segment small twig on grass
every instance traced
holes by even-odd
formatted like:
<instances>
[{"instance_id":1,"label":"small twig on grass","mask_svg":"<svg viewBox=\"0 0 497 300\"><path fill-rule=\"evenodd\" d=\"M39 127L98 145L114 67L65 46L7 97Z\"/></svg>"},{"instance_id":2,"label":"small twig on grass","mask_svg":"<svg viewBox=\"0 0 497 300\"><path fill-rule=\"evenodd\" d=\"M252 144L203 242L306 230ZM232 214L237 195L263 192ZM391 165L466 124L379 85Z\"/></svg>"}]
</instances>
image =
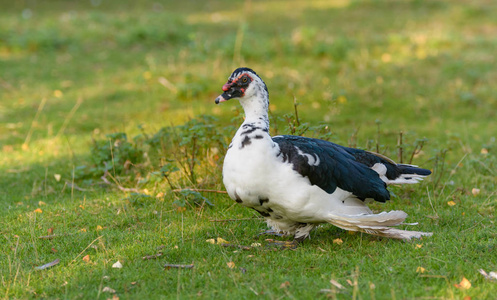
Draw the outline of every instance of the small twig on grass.
<instances>
[{"instance_id":1,"label":"small twig on grass","mask_svg":"<svg viewBox=\"0 0 497 300\"><path fill-rule=\"evenodd\" d=\"M232 244L226 243L222 243L224 244L219 244L222 246L228 248L237 248L243 250L250 250L253 248L249 246L239 245Z\"/></svg>"},{"instance_id":2,"label":"small twig on grass","mask_svg":"<svg viewBox=\"0 0 497 300\"><path fill-rule=\"evenodd\" d=\"M59 264L60 260L61 259L57 259L49 263L45 264L41 266L35 267L36 270L42 270L48 268L49 268L58 264Z\"/></svg>"},{"instance_id":3,"label":"small twig on grass","mask_svg":"<svg viewBox=\"0 0 497 300\"><path fill-rule=\"evenodd\" d=\"M294 97L294 101L293 105L294 104L295 120L297 126L300 126L300 122L298 114L298 110L297 105L298 107L299 103L297 103L297 100L295 96Z\"/></svg>"},{"instance_id":4,"label":"small twig on grass","mask_svg":"<svg viewBox=\"0 0 497 300\"><path fill-rule=\"evenodd\" d=\"M411 156L409 160L408 164L412 164L412 162L414 158L414 156L420 153L421 153L422 150L425 142L425 140L421 140L415 144L415 147L411 154Z\"/></svg>"},{"instance_id":5,"label":"small twig on grass","mask_svg":"<svg viewBox=\"0 0 497 300\"><path fill-rule=\"evenodd\" d=\"M139 193L139 190L135 188L127 188L123 187L119 184L118 184L116 180L114 178L115 183L114 184L109 181L106 177L107 175L111 175L107 172L109 171L105 171L104 175L100 178L104 181L103 182L109 185L114 185L120 190L124 192L134 192Z\"/></svg>"},{"instance_id":6,"label":"small twig on grass","mask_svg":"<svg viewBox=\"0 0 497 300\"><path fill-rule=\"evenodd\" d=\"M56 234L52 235L40 236L37 238L42 239L47 239L49 240L54 238L66 236L71 234L66 233L64 234Z\"/></svg>"},{"instance_id":7,"label":"small twig on grass","mask_svg":"<svg viewBox=\"0 0 497 300\"><path fill-rule=\"evenodd\" d=\"M90 247L98 240L103 237L103 236L104 235L100 236L95 239L82 251L72 260L70 264L74 263L76 260L78 258Z\"/></svg>"},{"instance_id":8,"label":"small twig on grass","mask_svg":"<svg viewBox=\"0 0 497 300\"><path fill-rule=\"evenodd\" d=\"M85 192L88 191L93 191L93 189L87 189L79 187L78 185L68 180L65 180L66 183L68 187L70 187L72 189Z\"/></svg>"},{"instance_id":9,"label":"small twig on grass","mask_svg":"<svg viewBox=\"0 0 497 300\"><path fill-rule=\"evenodd\" d=\"M403 162L403 132L401 131L399 132L398 143L398 161L401 165Z\"/></svg>"},{"instance_id":10,"label":"small twig on grass","mask_svg":"<svg viewBox=\"0 0 497 300\"><path fill-rule=\"evenodd\" d=\"M240 219L220 219L208 220L211 222L233 222L240 221L257 220L262 220L262 218L242 218Z\"/></svg>"},{"instance_id":11,"label":"small twig on grass","mask_svg":"<svg viewBox=\"0 0 497 300\"><path fill-rule=\"evenodd\" d=\"M187 188L185 189L174 189L171 191L176 192L188 191L201 192L215 193L228 194L226 193L228 192L219 190L203 189L193 189Z\"/></svg>"},{"instance_id":12,"label":"small twig on grass","mask_svg":"<svg viewBox=\"0 0 497 300\"><path fill-rule=\"evenodd\" d=\"M79 97L76 103L66 117L61 127L55 137L56 138L62 134L63 134L69 122L72 118L82 103L83 102L83 98L81 97Z\"/></svg>"},{"instance_id":13,"label":"small twig on grass","mask_svg":"<svg viewBox=\"0 0 497 300\"><path fill-rule=\"evenodd\" d=\"M36 113L34 118L32 121L31 126L29 130L25 140L22 146L23 151L24 150L27 150L35 125L40 115L40 114L44 107L47 101L47 98L42 98L41 102Z\"/></svg>"},{"instance_id":14,"label":"small twig on grass","mask_svg":"<svg viewBox=\"0 0 497 300\"><path fill-rule=\"evenodd\" d=\"M176 268L183 269L189 269L194 268L194 264L193 263L188 265L172 264L165 264L164 267L166 269Z\"/></svg>"},{"instance_id":15,"label":"small twig on grass","mask_svg":"<svg viewBox=\"0 0 497 300\"><path fill-rule=\"evenodd\" d=\"M164 254L161 253L156 253L158 254L150 255L142 257L142 260L147 260L156 259Z\"/></svg>"}]
</instances>

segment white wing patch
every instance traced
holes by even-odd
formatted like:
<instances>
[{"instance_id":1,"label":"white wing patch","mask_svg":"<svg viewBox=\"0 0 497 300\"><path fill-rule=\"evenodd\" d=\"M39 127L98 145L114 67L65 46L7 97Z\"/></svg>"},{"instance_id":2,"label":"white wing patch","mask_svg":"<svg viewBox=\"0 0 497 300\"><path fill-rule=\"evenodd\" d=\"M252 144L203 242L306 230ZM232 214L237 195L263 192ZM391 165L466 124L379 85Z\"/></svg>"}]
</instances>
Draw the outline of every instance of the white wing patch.
<instances>
[{"instance_id":1,"label":"white wing patch","mask_svg":"<svg viewBox=\"0 0 497 300\"><path fill-rule=\"evenodd\" d=\"M300 149L296 146L294 146L297 151L298 154L307 158L307 161L309 165L314 166L318 166L320 163L320 159L318 155L316 154L311 154L305 153Z\"/></svg>"},{"instance_id":2,"label":"white wing patch","mask_svg":"<svg viewBox=\"0 0 497 300\"><path fill-rule=\"evenodd\" d=\"M387 169L385 165L381 163L375 163L371 168L379 174L381 180L385 182L387 184L413 184L417 183L427 176L415 174L402 174L397 178L393 180L388 179L386 176Z\"/></svg>"}]
</instances>

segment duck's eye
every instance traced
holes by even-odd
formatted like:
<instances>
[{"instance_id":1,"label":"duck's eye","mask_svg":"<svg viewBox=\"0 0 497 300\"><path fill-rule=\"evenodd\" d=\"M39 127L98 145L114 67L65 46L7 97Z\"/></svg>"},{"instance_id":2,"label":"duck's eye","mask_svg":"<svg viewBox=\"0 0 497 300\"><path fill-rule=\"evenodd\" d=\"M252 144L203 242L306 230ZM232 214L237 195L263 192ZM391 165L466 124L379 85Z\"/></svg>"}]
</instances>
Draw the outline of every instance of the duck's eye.
<instances>
[{"instance_id":1,"label":"duck's eye","mask_svg":"<svg viewBox=\"0 0 497 300\"><path fill-rule=\"evenodd\" d=\"M247 83L248 79L247 77L242 77L242 83Z\"/></svg>"}]
</instances>

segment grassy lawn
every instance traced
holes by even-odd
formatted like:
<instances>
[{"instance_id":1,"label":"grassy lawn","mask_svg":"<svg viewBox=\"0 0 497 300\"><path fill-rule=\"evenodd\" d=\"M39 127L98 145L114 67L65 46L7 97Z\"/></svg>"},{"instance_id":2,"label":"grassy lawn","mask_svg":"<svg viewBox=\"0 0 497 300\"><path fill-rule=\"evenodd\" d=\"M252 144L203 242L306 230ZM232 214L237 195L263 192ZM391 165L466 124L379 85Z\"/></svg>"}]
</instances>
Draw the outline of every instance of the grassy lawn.
<instances>
[{"instance_id":1,"label":"grassy lawn","mask_svg":"<svg viewBox=\"0 0 497 300\"><path fill-rule=\"evenodd\" d=\"M497 234L495 212L497 201L497 70L496 66L497 4L488 0L378 1L343 0L323 1L53 1L2 1L0 21L0 297L8 299L42 298L69 299L245 298L428 299L496 299L497 282L484 278L478 270L497 271ZM266 82L270 93L272 134L293 132L379 152L432 170L434 174L417 186L392 186L392 202L371 205L375 211L398 209L408 212L408 222L420 222L413 230L434 232L432 237L405 242L346 232L330 225L320 227L296 250L274 250L260 234L267 226L255 213L238 205L222 192L221 167L225 149L241 121L241 109L235 100L216 106L214 102L229 74L238 66L252 67ZM226 247L206 241L219 238L247 248ZM298 103L299 126L294 114L294 98ZM190 266L194 268L164 268L165 264ZM47 268L41 267L58 259L58 264ZM402 147L397 145L402 131Z\"/></svg>"}]
</instances>

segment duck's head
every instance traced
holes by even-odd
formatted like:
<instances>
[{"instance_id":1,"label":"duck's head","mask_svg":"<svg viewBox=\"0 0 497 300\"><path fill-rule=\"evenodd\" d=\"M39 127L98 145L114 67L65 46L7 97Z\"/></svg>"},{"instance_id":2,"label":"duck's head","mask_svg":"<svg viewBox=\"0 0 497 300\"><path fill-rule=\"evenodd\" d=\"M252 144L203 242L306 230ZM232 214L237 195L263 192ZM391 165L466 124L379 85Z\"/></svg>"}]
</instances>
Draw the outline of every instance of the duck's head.
<instances>
[{"instance_id":1,"label":"duck's head","mask_svg":"<svg viewBox=\"0 0 497 300\"><path fill-rule=\"evenodd\" d=\"M249 68L244 67L242 68L238 68L232 73L228 79L227 83L222 86L223 93L214 100L216 104L232 99L237 99L241 100L256 97L268 98L268 91L266 86L264 82L253 70Z\"/></svg>"}]
</instances>

